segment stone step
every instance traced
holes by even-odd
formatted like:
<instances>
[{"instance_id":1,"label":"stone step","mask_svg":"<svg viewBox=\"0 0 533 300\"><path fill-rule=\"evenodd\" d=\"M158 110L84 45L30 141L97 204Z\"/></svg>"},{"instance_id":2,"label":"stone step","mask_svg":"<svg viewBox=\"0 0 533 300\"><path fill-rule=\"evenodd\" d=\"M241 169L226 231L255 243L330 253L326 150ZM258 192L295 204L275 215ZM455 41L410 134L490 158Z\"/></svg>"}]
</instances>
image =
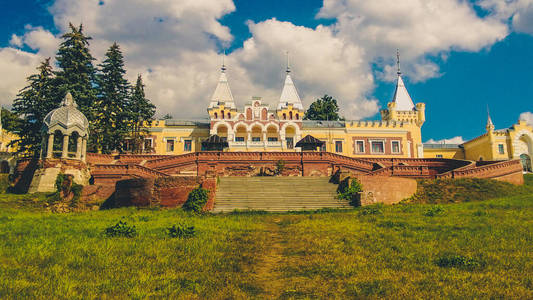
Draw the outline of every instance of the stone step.
<instances>
[{"instance_id":1,"label":"stone step","mask_svg":"<svg viewBox=\"0 0 533 300\"><path fill-rule=\"evenodd\" d=\"M230 212L236 210L261 210L275 212L311 210L315 210L323 208L342 209L348 209L352 207L347 201L337 199L337 185L329 183L329 178L325 177L220 177L217 186L217 192L215 202L214 212Z\"/></svg>"}]
</instances>

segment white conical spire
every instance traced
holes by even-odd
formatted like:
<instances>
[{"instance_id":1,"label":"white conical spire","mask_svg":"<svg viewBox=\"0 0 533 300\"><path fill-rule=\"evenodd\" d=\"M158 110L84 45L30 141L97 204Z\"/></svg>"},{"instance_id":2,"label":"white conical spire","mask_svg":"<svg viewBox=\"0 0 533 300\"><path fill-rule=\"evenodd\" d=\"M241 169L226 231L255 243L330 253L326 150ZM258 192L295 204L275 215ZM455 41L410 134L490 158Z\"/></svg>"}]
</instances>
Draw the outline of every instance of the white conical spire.
<instances>
[{"instance_id":1,"label":"white conical spire","mask_svg":"<svg viewBox=\"0 0 533 300\"><path fill-rule=\"evenodd\" d=\"M234 109L236 108L229 84L225 73L226 67L223 60L220 77L219 78L218 84L213 95L210 103L209 108L217 106L220 104L224 104L225 107Z\"/></svg>"},{"instance_id":2,"label":"white conical spire","mask_svg":"<svg viewBox=\"0 0 533 300\"><path fill-rule=\"evenodd\" d=\"M303 110L303 106L293 81L290 75L289 57L287 51L287 66L286 73L287 73L283 89L280 98L279 103L277 109L281 109L286 108L290 104L292 104L294 108L298 109Z\"/></svg>"},{"instance_id":3,"label":"white conical spire","mask_svg":"<svg viewBox=\"0 0 533 300\"><path fill-rule=\"evenodd\" d=\"M411 98L406 88L401 75L400 64L400 58L399 51L397 51L397 65L398 69L397 74L398 75L396 88L393 100L396 104L396 111L412 111L415 107Z\"/></svg>"},{"instance_id":4,"label":"white conical spire","mask_svg":"<svg viewBox=\"0 0 533 300\"><path fill-rule=\"evenodd\" d=\"M487 107L487 123L486 127L487 131L491 131L494 130L495 127L491 119L488 104Z\"/></svg>"}]
</instances>

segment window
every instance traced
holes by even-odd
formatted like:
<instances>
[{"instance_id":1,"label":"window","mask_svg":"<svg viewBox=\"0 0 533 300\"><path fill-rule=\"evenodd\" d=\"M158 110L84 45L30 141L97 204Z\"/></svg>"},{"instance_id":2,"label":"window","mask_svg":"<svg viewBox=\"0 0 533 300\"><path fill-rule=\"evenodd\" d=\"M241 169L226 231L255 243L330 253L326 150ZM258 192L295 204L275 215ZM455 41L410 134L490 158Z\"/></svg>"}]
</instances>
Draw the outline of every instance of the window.
<instances>
[{"instance_id":1,"label":"window","mask_svg":"<svg viewBox=\"0 0 533 300\"><path fill-rule=\"evenodd\" d=\"M260 140L261 142L260 137L252 137L252 142L260 142Z\"/></svg>"},{"instance_id":2,"label":"window","mask_svg":"<svg viewBox=\"0 0 533 300\"><path fill-rule=\"evenodd\" d=\"M498 144L498 150L499 154L503 154L505 153L504 149L504 145L502 144Z\"/></svg>"},{"instance_id":3,"label":"window","mask_svg":"<svg viewBox=\"0 0 533 300\"><path fill-rule=\"evenodd\" d=\"M364 141L360 140L358 140L357 142L356 140L355 149L356 147L355 152L358 153L365 153L365 148Z\"/></svg>"},{"instance_id":4,"label":"window","mask_svg":"<svg viewBox=\"0 0 533 300\"><path fill-rule=\"evenodd\" d=\"M384 149L384 141L371 141L371 152L373 153L382 154L385 152Z\"/></svg>"},{"instance_id":5,"label":"window","mask_svg":"<svg viewBox=\"0 0 533 300\"><path fill-rule=\"evenodd\" d=\"M443 155L441 154L436 154L436 158L443 158Z\"/></svg>"},{"instance_id":6,"label":"window","mask_svg":"<svg viewBox=\"0 0 533 300\"><path fill-rule=\"evenodd\" d=\"M190 140L184 140L184 151L187 152L191 151L192 149L192 141Z\"/></svg>"},{"instance_id":7,"label":"window","mask_svg":"<svg viewBox=\"0 0 533 300\"><path fill-rule=\"evenodd\" d=\"M392 141L391 143L392 153L400 153L400 141Z\"/></svg>"},{"instance_id":8,"label":"window","mask_svg":"<svg viewBox=\"0 0 533 300\"><path fill-rule=\"evenodd\" d=\"M276 137L269 137L267 138L268 142L277 142L278 140L278 138Z\"/></svg>"},{"instance_id":9,"label":"window","mask_svg":"<svg viewBox=\"0 0 533 300\"><path fill-rule=\"evenodd\" d=\"M151 151L153 148L153 139L151 138L146 138L144 141L144 150L147 151Z\"/></svg>"},{"instance_id":10,"label":"window","mask_svg":"<svg viewBox=\"0 0 533 300\"><path fill-rule=\"evenodd\" d=\"M335 151L338 153L342 153L343 151L342 145L342 141L335 141Z\"/></svg>"},{"instance_id":11,"label":"window","mask_svg":"<svg viewBox=\"0 0 533 300\"><path fill-rule=\"evenodd\" d=\"M174 150L174 140L170 139L168 141L167 139L166 150L168 152L173 152Z\"/></svg>"},{"instance_id":12,"label":"window","mask_svg":"<svg viewBox=\"0 0 533 300\"><path fill-rule=\"evenodd\" d=\"M235 137L235 141L238 142L244 142L244 137Z\"/></svg>"},{"instance_id":13,"label":"window","mask_svg":"<svg viewBox=\"0 0 533 300\"><path fill-rule=\"evenodd\" d=\"M292 137L287 137L286 139L287 147L288 149L292 149L294 148L294 144L293 139Z\"/></svg>"}]
</instances>

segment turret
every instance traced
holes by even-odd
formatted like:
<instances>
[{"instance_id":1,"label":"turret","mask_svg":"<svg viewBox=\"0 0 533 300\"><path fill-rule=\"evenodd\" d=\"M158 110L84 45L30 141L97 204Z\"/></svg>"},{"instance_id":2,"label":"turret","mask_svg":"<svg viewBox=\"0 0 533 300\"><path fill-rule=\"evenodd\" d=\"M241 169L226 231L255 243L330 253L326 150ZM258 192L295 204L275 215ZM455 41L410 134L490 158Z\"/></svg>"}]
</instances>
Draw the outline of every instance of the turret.
<instances>
[{"instance_id":1,"label":"turret","mask_svg":"<svg viewBox=\"0 0 533 300\"><path fill-rule=\"evenodd\" d=\"M207 110L212 120L213 119L230 119L235 116L237 111L228 81L226 74L226 67L223 59L221 70L221 72L217 86L214 92Z\"/></svg>"},{"instance_id":2,"label":"turret","mask_svg":"<svg viewBox=\"0 0 533 300\"><path fill-rule=\"evenodd\" d=\"M304 113L304 109L300 98L296 88L292 79L290 75L291 71L289 64L288 52L287 54L287 61L286 76L284 85L277 107L277 111L278 117L282 120L301 120Z\"/></svg>"}]
</instances>

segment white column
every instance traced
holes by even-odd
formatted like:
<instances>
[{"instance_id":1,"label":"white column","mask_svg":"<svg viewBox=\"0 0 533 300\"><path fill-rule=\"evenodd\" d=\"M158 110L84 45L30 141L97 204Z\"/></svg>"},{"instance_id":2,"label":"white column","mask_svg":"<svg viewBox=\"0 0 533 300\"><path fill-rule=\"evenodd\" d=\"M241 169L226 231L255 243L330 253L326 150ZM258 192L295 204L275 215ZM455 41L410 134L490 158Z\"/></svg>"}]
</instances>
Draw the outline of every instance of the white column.
<instances>
[{"instance_id":1,"label":"white column","mask_svg":"<svg viewBox=\"0 0 533 300\"><path fill-rule=\"evenodd\" d=\"M78 159L80 160L82 156L82 137L78 135L76 143L76 159Z\"/></svg>"},{"instance_id":2,"label":"white column","mask_svg":"<svg viewBox=\"0 0 533 300\"><path fill-rule=\"evenodd\" d=\"M63 136L63 142L62 153L61 158L68 158L68 151L69 135L65 134Z\"/></svg>"},{"instance_id":3,"label":"white column","mask_svg":"<svg viewBox=\"0 0 533 300\"><path fill-rule=\"evenodd\" d=\"M53 148L54 138L54 134L49 134L47 148L46 158L52 158L53 156Z\"/></svg>"},{"instance_id":4,"label":"white column","mask_svg":"<svg viewBox=\"0 0 533 300\"><path fill-rule=\"evenodd\" d=\"M87 138L89 137L85 136L87 137L82 138L81 154L81 158L85 163L86 159L86 155L87 143Z\"/></svg>"}]
</instances>

